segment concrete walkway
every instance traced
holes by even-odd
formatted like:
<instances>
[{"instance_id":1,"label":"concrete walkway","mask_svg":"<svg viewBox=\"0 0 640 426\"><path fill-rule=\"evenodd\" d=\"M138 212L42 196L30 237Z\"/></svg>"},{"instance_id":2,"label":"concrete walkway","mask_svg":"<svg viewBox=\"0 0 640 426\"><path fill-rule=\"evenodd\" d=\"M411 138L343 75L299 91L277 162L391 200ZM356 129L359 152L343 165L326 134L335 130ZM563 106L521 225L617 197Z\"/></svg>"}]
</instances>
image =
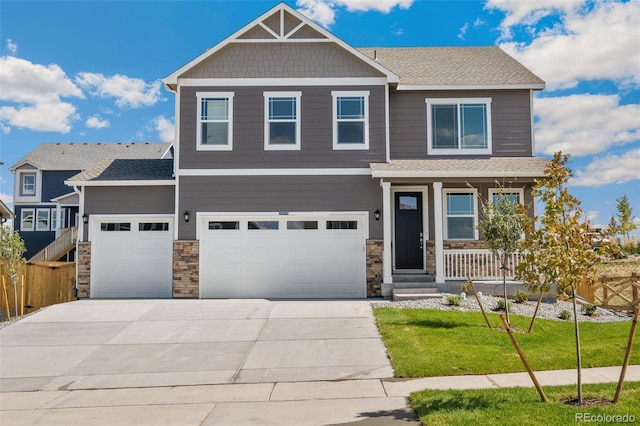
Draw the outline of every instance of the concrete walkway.
<instances>
[{"instance_id":1,"label":"concrete walkway","mask_svg":"<svg viewBox=\"0 0 640 426\"><path fill-rule=\"evenodd\" d=\"M423 389L475 389L532 385L527 373L429 378L410 380L395 379L367 301L304 302L242 301L92 301L85 300L51 307L0 330L0 424L46 425L331 425L336 424L370 426L419 424L405 401L410 392ZM620 367L584 369L584 383L616 382ZM575 370L536 373L543 386L575 383ZM640 380L640 366L630 366L627 372L627 381Z\"/></svg>"}]
</instances>

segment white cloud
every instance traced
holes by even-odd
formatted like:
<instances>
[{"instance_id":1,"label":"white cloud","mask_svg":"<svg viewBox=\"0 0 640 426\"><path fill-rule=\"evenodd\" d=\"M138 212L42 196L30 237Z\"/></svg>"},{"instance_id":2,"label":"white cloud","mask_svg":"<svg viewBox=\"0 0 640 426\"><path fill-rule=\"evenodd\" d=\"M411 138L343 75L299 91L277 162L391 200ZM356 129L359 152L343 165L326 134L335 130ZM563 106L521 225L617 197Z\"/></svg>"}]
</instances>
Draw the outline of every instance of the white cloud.
<instances>
[{"instance_id":1,"label":"white cloud","mask_svg":"<svg viewBox=\"0 0 640 426\"><path fill-rule=\"evenodd\" d=\"M618 95L602 95L578 94L563 97L535 98L534 103L534 110L537 120L535 125L536 151L548 154L561 150L575 156L580 156L596 154L602 152L615 145L622 145L640 140L640 104L620 105L620 99Z\"/></svg>"},{"instance_id":2,"label":"white cloud","mask_svg":"<svg viewBox=\"0 0 640 426\"><path fill-rule=\"evenodd\" d=\"M459 30L457 37L462 40L465 40L465 36L469 28L469 23L465 23Z\"/></svg>"},{"instance_id":3,"label":"white cloud","mask_svg":"<svg viewBox=\"0 0 640 426\"><path fill-rule=\"evenodd\" d=\"M399 23L394 23L391 27L391 32L396 36L400 36L406 33L404 29L399 27L398 24Z\"/></svg>"},{"instance_id":4,"label":"white cloud","mask_svg":"<svg viewBox=\"0 0 640 426\"><path fill-rule=\"evenodd\" d=\"M357 12L376 11L383 13L389 13L393 8L398 7L402 9L407 9L412 5L414 0L297 0L298 11L314 21L327 28L331 26L335 21L336 8L344 7L350 12L359 11Z\"/></svg>"},{"instance_id":5,"label":"white cloud","mask_svg":"<svg viewBox=\"0 0 640 426\"><path fill-rule=\"evenodd\" d=\"M75 80L77 84L91 91L92 94L105 98L116 98L115 104L122 108L126 107L137 108L144 106L151 106L164 99L160 92L161 82L158 80L147 84L143 79L133 78L118 74L108 77L98 73L81 72L77 75Z\"/></svg>"},{"instance_id":6,"label":"white cloud","mask_svg":"<svg viewBox=\"0 0 640 426\"><path fill-rule=\"evenodd\" d=\"M18 48L17 44L12 41L14 40L10 39L7 39L6 42L6 48L10 56L14 56L17 54Z\"/></svg>"},{"instance_id":7,"label":"white cloud","mask_svg":"<svg viewBox=\"0 0 640 426\"><path fill-rule=\"evenodd\" d=\"M11 194L4 193L0 192L0 200L3 202L11 209L13 204L13 198Z\"/></svg>"},{"instance_id":8,"label":"white cloud","mask_svg":"<svg viewBox=\"0 0 640 426\"><path fill-rule=\"evenodd\" d=\"M620 184L636 180L640 180L640 149L635 149L621 155L608 155L602 158L597 158L584 169L575 171L575 177L571 179L570 184L577 186L599 187L604 185L613 184Z\"/></svg>"},{"instance_id":9,"label":"white cloud","mask_svg":"<svg viewBox=\"0 0 640 426\"><path fill-rule=\"evenodd\" d=\"M0 107L0 120L7 123L11 126L36 131L43 131L67 133L71 130L73 121L77 120L79 117L76 113L76 107L69 103L59 101L55 102L41 102L31 105L24 105L16 107L10 106L6 106ZM5 131L3 126L3 132Z\"/></svg>"},{"instance_id":10,"label":"white cloud","mask_svg":"<svg viewBox=\"0 0 640 426\"><path fill-rule=\"evenodd\" d=\"M547 82L547 90L553 90L576 87L579 81L611 80L617 83L621 88L640 87L640 1L621 2L599 1L591 8L584 8L578 11L573 11L576 5L574 1L564 2L555 2L547 9L540 9L546 12L560 8L562 12L560 19L561 23L551 28L545 28L535 34L530 44L511 42L499 44L501 47ZM527 15L521 16L523 12L508 14L502 24L509 27L518 23L528 23L527 18L536 14L539 4L547 4L547 2L508 2L510 6L517 5L513 10L534 9ZM503 3L494 0L490 3Z\"/></svg>"},{"instance_id":11,"label":"white cloud","mask_svg":"<svg viewBox=\"0 0 640 426\"><path fill-rule=\"evenodd\" d=\"M174 142L175 136L175 126L172 120L166 118L166 117L162 115L153 119L152 122L156 131L157 131L162 142Z\"/></svg>"},{"instance_id":12,"label":"white cloud","mask_svg":"<svg viewBox=\"0 0 640 426\"><path fill-rule=\"evenodd\" d=\"M100 118L98 115L93 115L86 120L85 125L86 127L91 128L99 129L101 128L105 128L109 127L110 124L108 120Z\"/></svg>"}]
</instances>

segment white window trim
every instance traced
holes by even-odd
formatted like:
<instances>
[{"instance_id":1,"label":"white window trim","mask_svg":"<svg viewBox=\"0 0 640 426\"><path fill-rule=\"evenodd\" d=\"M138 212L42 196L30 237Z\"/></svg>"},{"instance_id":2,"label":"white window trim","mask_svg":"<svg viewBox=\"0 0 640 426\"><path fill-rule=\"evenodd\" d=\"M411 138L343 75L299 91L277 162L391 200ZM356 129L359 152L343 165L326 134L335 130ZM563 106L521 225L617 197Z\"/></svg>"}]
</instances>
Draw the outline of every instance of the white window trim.
<instances>
[{"instance_id":1,"label":"white window trim","mask_svg":"<svg viewBox=\"0 0 640 426\"><path fill-rule=\"evenodd\" d=\"M457 189L449 188L443 188L442 192L443 202L443 228L444 240L459 241L474 241L479 240L479 232L477 228L478 222L478 213L477 188L455 188ZM474 238L462 238L450 239L448 235L448 224L449 216L447 212L447 195L454 193L463 193L467 194L471 193L473 195L474 221ZM470 216L455 216L458 217L472 217Z\"/></svg>"},{"instance_id":2,"label":"white window trim","mask_svg":"<svg viewBox=\"0 0 640 426\"><path fill-rule=\"evenodd\" d=\"M35 222L35 230L38 231L50 231L51 229L51 212L49 208L38 208L36 209ZM47 221L47 225L46 228L40 228L39 225L39 214L42 212L46 212Z\"/></svg>"},{"instance_id":3,"label":"white window trim","mask_svg":"<svg viewBox=\"0 0 640 426\"><path fill-rule=\"evenodd\" d=\"M490 188L488 191L488 202L493 204L493 196L497 194L512 194L517 193L519 196L519 204L524 205L524 188L510 188L506 189L494 188Z\"/></svg>"},{"instance_id":4,"label":"white window trim","mask_svg":"<svg viewBox=\"0 0 640 426\"><path fill-rule=\"evenodd\" d=\"M197 102L197 107L196 150L203 151L231 151L233 148L233 102L234 92L196 92ZM219 122L228 122L228 138L227 145L210 145L201 143L202 131L202 123L201 119L202 105L202 100L206 98L224 98L228 99L228 119L223 121L221 119Z\"/></svg>"},{"instance_id":5,"label":"white window trim","mask_svg":"<svg viewBox=\"0 0 640 426\"><path fill-rule=\"evenodd\" d=\"M40 201L40 196L42 189L42 173L39 169L31 168L22 168L15 171L14 184L14 201L16 204L23 203L36 203ZM23 187L22 182L22 176L25 174L35 174L35 194L22 195L22 191Z\"/></svg>"},{"instance_id":6,"label":"white window trim","mask_svg":"<svg viewBox=\"0 0 640 426\"><path fill-rule=\"evenodd\" d=\"M264 150L301 150L301 100L302 92L298 91L293 92L264 92ZM269 118L269 102L270 98L296 98L296 120L295 118L296 128L295 135L296 139L296 143L292 145L270 144L270 128L269 124L272 122ZM294 120L273 120L273 122L294 122Z\"/></svg>"},{"instance_id":7,"label":"white window trim","mask_svg":"<svg viewBox=\"0 0 640 426\"><path fill-rule=\"evenodd\" d=\"M33 172L24 172L20 174L20 195L26 197L35 197L37 192L37 175L35 171ZM25 177L33 177L33 189L30 193L25 190Z\"/></svg>"},{"instance_id":8,"label":"white window trim","mask_svg":"<svg viewBox=\"0 0 640 426\"><path fill-rule=\"evenodd\" d=\"M492 153L492 141L491 108L492 98L425 98L427 110L427 151L428 155L487 155ZM436 149L432 148L433 141L432 132L432 105L459 105L461 104L485 104L487 115L487 149ZM458 118L458 134L460 138L460 121Z\"/></svg>"},{"instance_id":9,"label":"white window trim","mask_svg":"<svg viewBox=\"0 0 640 426\"><path fill-rule=\"evenodd\" d=\"M369 112L369 101L370 91L332 91L332 111L333 133L333 150L369 150L369 123L370 119ZM340 97L364 97L364 143L338 143L338 130L337 107L337 99Z\"/></svg>"},{"instance_id":10,"label":"white window trim","mask_svg":"<svg viewBox=\"0 0 640 426\"><path fill-rule=\"evenodd\" d=\"M21 208L20 219L20 231L34 231L35 229L36 217L34 208L23 208L22 210ZM24 227L24 216L25 212L30 212L32 217L32 223L31 227Z\"/></svg>"}]
</instances>

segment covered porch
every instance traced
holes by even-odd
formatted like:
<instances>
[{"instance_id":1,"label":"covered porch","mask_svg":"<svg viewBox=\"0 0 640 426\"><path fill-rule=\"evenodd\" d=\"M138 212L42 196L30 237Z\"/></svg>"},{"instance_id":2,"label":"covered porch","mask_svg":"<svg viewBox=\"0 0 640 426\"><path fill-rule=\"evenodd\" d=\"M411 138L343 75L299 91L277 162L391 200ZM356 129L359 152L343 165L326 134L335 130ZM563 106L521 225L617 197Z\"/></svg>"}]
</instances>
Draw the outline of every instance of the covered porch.
<instances>
[{"instance_id":1,"label":"covered porch","mask_svg":"<svg viewBox=\"0 0 640 426\"><path fill-rule=\"evenodd\" d=\"M444 289L447 283L455 283L465 280L467 275L476 280L491 282L503 277L499 263L487 248L482 236L477 229L480 218L480 202L491 202L495 196L506 195L523 204L534 206L531 191L535 179L543 177L547 159L528 157L510 157L508 158L395 160L385 163L371 163L372 177L380 179L383 195L383 223L382 296L389 297L395 287L403 287L412 282ZM514 272L520 260L519 254L509 258L508 279L513 279ZM529 211L534 214L532 206Z\"/></svg>"}]
</instances>

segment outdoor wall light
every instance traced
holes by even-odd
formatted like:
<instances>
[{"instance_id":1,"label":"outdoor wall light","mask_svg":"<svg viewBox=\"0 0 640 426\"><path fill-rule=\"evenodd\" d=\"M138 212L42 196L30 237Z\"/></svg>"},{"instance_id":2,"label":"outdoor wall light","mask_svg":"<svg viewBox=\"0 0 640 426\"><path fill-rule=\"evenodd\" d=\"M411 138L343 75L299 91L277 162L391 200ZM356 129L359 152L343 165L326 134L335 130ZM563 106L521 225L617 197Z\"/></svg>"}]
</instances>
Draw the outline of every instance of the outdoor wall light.
<instances>
[{"instance_id":1,"label":"outdoor wall light","mask_svg":"<svg viewBox=\"0 0 640 426\"><path fill-rule=\"evenodd\" d=\"M380 210L378 209L374 212L374 216L376 221L380 220L381 214Z\"/></svg>"},{"instance_id":2,"label":"outdoor wall light","mask_svg":"<svg viewBox=\"0 0 640 426\"><path fill-rule=\"evenodd\" d=\"M85 213L82 216L82 220L84 224L88 224L89 220L89 216Z\"/></svg>"},{"instance_id":3,"label":"outdoor wall light","mask_svg":"<svg viewBox=\"0 0 640 426\"><path fill-rule=\"evenodd\" d=\"M190 214L189 211L185 211L183 215L184 219L185 222L189 222L190 218Z\"/></svg>"}]
</instances>

